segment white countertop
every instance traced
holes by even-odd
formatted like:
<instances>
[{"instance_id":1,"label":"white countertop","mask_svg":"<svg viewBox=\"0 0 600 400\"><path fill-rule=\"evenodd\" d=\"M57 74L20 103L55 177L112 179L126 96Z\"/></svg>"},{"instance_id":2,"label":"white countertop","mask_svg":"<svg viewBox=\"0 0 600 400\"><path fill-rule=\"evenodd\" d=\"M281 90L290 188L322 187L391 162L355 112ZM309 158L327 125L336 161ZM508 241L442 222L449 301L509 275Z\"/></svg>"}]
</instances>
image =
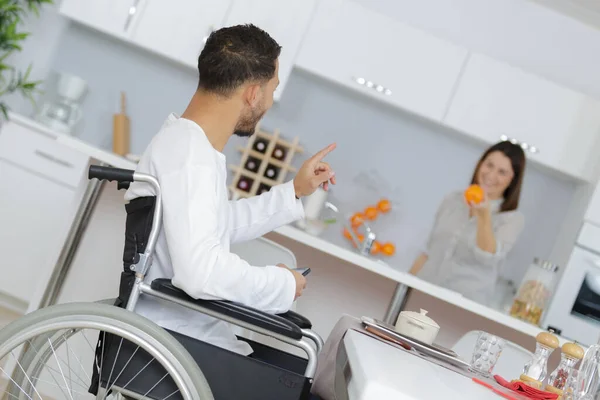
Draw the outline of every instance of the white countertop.
<instances>
[{"instance_id":1,"label":"white countertop","mask_svg":"<svg viewBox=\"0 0 600 400\"><path fill-rule=\"evenodd\" d=\"M137 164L129 159L120 156L112 152L103 150L95 146L89 144L75 137L62 133L57 132L46 126L31 119L16 113L9 112L9 119L39 132L46 136L54 138L58 142L64 145L72 148L88 156L93 160L107 164L113 167L127 169L135 169Z\"/></svg>"},{"instance_id":2,"label":"white countertop","mask_svg":"<svg viewBox=\"0 0 600 400\"><path fill-rule=\"evenodd\" d=\"M399 283L404 284L412 288L498 323L533 337L544 330L528 323L519 320L499 311L466 298L456 292L432 284L416 277L406 272L401 271L380 260L364 256L355 251L343 248L319 237L312 235L292 226L288 225L275 230L276 233L316 249ZM559 337L561 346L570 340Z\"/></svg>"},{"instance_id":3,"label":"white countertop","mask_svg":"<svg viewBox=\"0 0 600 400\"><path fill-rule=\"evenodd\" d=\"M350 378L347 384L349 400L410 400L437 399L496 400L501 398L491 390L474 382L468 377L375 339L354 330L349 330L343 340L348 360Z\"/></svg>"}]
</instances>

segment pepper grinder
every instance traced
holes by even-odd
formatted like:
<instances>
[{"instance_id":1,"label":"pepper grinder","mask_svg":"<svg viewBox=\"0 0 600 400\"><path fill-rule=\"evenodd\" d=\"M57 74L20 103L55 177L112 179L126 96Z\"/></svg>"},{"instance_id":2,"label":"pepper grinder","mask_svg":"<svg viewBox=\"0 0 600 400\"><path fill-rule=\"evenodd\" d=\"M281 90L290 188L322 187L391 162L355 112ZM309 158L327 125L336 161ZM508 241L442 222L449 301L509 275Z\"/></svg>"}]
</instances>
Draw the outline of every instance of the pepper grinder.
<instances>
[{"instance_id":1,"label":"pepper grinder","mask_svg":"<svg viewBox=\"0 0 600 400\"><path fill-rule=\"evenodd\" d=\"M567 379L574 367L584 356L584 349L575 343L565 343L561 349L561 360L557 368L551 373L547 384L545 390L562 396Z\"/></svg>"},{"instance_id":2,"label":"pepper grinder","mask_svg":"<svg viewBox=\"0 0 600 400\"><path fill-rule=\"evenodd\" d=\"M536 349L530 361L527 362L524 367L523 372L520 376L519 380L528 385L541 390L542 383L545 379L547 374L547 363L549 358L552 353L559 345L559 341L557 337L551 333L547 332L541 332L536 337Z\"/></svg>"}]
</instances>

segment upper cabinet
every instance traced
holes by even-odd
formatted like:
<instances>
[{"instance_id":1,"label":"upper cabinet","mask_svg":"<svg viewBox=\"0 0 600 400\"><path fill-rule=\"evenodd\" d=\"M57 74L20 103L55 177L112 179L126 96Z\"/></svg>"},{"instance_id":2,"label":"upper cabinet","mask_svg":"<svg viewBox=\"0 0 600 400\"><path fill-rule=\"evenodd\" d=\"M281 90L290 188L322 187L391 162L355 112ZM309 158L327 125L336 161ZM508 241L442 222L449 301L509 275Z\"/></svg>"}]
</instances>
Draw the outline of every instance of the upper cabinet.
<instances>
[{"instance_id":1,"label":"upper cabinet","mask_svg":"<svg viewBox=\"0 0 600 400\"><path fill-rule=\"evenodd\" d=\"M489 144L493 143L505 138L516 140L525 148L529 159L578 179L589 180L594 178L596 159L596 146L600 132L600 103L594 99L480 54L473 54L469 58L455 94L443 122L451 127L480 139Z\"/></svg>"},{"instance_id":2,"label":"upper cabinet","mask_svg":"<svg viewBox=\"0 0 600 400\"><path fill-rule=\"evenodd\" d=\"M169 58L180 62L192 68L197 68L197 59L209 34L214 30L223 26L223 21L231 4L231 0L141 0L137 12L137 16L132 27L130 35L132 41L136 44L161 54Z\"/></svg>"},{"instance_id":3,"label":"upper cabinet","mask_svg":"<svg viewBox=\"0 0 600 400\"><path fill-rule=\"evenodd\" d=\"M372 11L353 1L330 0L321 2L318 12L304 41L297 62L299 67L313 73L430 119L441 121L467 55L467 50L399 22L385 15Z\"/></svg>"},{"instance_id":4,"label":"upper cabinet","mask_svg":"<svg viewBox=\"0 0 600 400\"><path fill-rule=\"evenodd\" d=\"M284 2L277 0L84 0L63 0L60 7L61 13L76 21L139 46L194 69L197 67L197 59L209 34L220 27L244 23L252 23L265 30L283 47L279 62L279 74L280 84L275 94L275 100L279 99L291 73L297 53L311 18L317 0L288 0Z\"/></svg>"},{"instance_id":5,"label":"upper cabinet","mask_svg":"<svg viewBox=\"0 0 600 400\"><path fill-rule=\"evenodd\" d=\"M136 6L141 0L63 0L60 6L60 12L64 15L83 24L90 26L105 33L122 38L126 38L133 18L136 12Z\"/></svg>"},{"instance_id":6,"label":"upper cabinet","mask_svg":"<svg viewBox=\"0 0 600 400\"><path fill-rule=\"evenodd\" d=\"M274 94L276 100L280 99L283 90L290 76L296 60L297 54L310 22L317 0L238 0L233 2L232 6L225 19L224 26L229 26L244 23L252 23L269 33L282 47L279 63L279 76L280 84Z\"/></svg>"}]
</instances>

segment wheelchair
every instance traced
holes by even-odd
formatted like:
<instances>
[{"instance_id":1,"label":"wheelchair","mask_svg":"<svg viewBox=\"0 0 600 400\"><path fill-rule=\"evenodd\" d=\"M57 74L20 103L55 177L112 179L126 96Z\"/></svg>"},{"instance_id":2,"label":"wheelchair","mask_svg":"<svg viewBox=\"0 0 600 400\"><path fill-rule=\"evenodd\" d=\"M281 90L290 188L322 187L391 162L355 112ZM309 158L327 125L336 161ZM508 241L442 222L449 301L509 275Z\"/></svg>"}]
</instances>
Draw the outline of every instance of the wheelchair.
<instances>
[{"instance_id":1,"label":"wheelchair","mask_svg":"<svg viewBox=\"0 0 600 400\"><path fill-rule=\"evenodd\" d=\"M152 264L153 252L159 234L162 218L161 192L159 182L155 177L129 170L91 165L87 178L118 182L118 189L127 189L131 182L146 182L154 188L154 196L134 199L125 206L127 213L122 271L118 298L91 303L68 303L42 308L26 315L0 330L0 378L5 375L5 399L74 399L79 398L221 400L265 399L286 400L308 399L317 365L317 357L324 344L322 338L313 330L309 320L292 311L277 315L272 315L232 301L193 299L166 279L157 279L148 284L144 279ZM149 296L188 308L299 348L306 354L306 359L242 337L255 350L251 356L244 356L166 329L134 312L139 296Z\"/></svg>"}]
</instances>

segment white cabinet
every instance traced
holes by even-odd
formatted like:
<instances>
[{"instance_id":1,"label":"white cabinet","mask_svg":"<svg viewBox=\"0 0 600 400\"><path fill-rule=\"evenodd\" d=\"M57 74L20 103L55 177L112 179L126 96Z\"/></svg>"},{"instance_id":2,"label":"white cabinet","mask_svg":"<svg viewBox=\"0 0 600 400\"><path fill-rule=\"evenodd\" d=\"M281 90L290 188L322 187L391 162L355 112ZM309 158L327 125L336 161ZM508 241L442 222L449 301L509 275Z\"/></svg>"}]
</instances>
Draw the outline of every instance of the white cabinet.
<instances>
[{"instance_id":1,"label":"white cabinet","mask_svg":"<svg viewBox=\"0 0 600 400\"><path fill-rule=\"evenodd\" d=\"M81 180L87 165L87 157L79 153L58 144L54 139L14 122L6 122L0 129L0 292L10 296L26 305L36 286L36 279L40 274L40 269L47 267L48 257L54 253L61 235L67 228L66 221L72 207L77 185Z\"/></svg>"},{"instance_id":2,"label":"white cabinet","mask_svg":"<svg viewBox=\"0 0 600 400\"><path fill-rule=\"evenodd\" d=\"M228 26L245 23L252 23L269 33L282 47L279 63L279 77L280 83L274 95L277 101L280 97L294 66L297 54L311 19L317 0L235 0L223 26Z\"/></svg>"},{"instance_id":3,"label":"white cabinet","mask_svg":"<svg viewBox=\"0 0 600 400\"><path fill-rule=\"evenodd\" d=\"M353 1L336 1L322 2L304 41L297 62L298 67L346 86L433 120L440 121L444 114L453 89L467 55L467 50L401 23L387 16L368 9Z\"/></svg>"},{"instance_id":4,"label":"white cabinet","mask_svg":"<svg viewBox=\"0 0 600 400\"><path fill-rule=\"evenodd\" d=\"M98 30L118 37L125 38L128 34L128 29L136 13L137 6L140 0L63 0L60 6L60 12L64 15L83 24L90 26Z\"/></svg>"},{"instance_id":5,"label":"white cabinet","mask_svg":"<svg viewBox=\"0 0 600 400\"><path fill-rule=\"evenodd\" d=\"M203 47L205 40L212 31L222 26L224 18L231 4L230 0L146 0L141 3L131 34L131 42L180 62L195 69L197 65L197 59Z\"/></svg>"},{"instance_id":6,"label":"white cabinet","mask_svg":"<svg viewBox=\"0 0 600 400\"><path fill-rule=\"evenodd\" d=\"M193 69L197 69L197 60L207 37L212 31L221 27L244 23L252 23L265 30L283 47L279 62L279 74L280 84L275 94L275 100L279 99L293 68L295 60L303 38L312 16L317 0L122 0L63 0L60 10L62 14L74 20L168 58Z\"/></svg>"},{"instance_id":7,"label":"white cabinet","mask_svg":"<svg viewBox=\"0 0 600 400\"><path fill-rule=\"evenodd\" d=\"M587 208L584 219L594 224L600 228L600 184L597 183L594 191Z\"/></svg>"},{"instance_id":8,"label":"white cabinet","mask_svg":"<svg viewBox=\"0 0 600 400\"><path fill-rule=\"evenodd\" d=\"M576 178L587 180L593 177L596 160L595 150L600 131L600 103L584 95L480 54L474 54L469 57L464 73L459 82L458 88L443 122L452 127L480 139L489 144L499 141L503 135L521 142L528 150L527 155L529 159Z\"/></svg>"}]
</instances>

